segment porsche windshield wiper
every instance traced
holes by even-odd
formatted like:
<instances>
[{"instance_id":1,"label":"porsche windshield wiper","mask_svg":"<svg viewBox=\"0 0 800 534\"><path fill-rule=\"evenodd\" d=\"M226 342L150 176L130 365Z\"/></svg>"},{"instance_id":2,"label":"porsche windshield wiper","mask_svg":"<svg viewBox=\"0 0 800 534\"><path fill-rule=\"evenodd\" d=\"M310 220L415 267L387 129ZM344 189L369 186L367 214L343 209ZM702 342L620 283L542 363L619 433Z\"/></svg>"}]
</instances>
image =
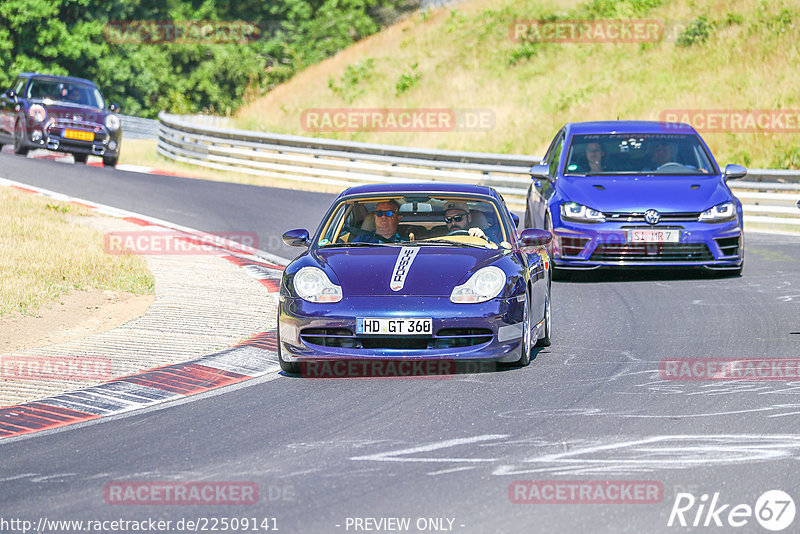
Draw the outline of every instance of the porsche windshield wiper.
<instances>
[{"instance_id":1,"label":"porsche windshield wiper","mask_svg":"<svg viewBox=\"0 0 800 534\"><path fill-rule=\"evenodd\" d=\"M489 241L486 245L481 245L472 243L468 243L459 241L450 240L439 238L434 238L432 239L417 242L413 242L412 244L425 245L430 245L451 246L451 245L472 247L477 248L488 248Z\"/></svg>"},{"instance_id":2,"label":"porsche windshield wiper","mask_svg":"<svg viewBox=\"0 0 800 534\"><path fill-rule=\"evenodd\" d=\"M396 243L388 242L384 243L368 242L353 242L351 243L334 243L323 245L319 248L349 247L366 246L372 247L389 246L396 246L401 243Z\"/></svg>"}]
</instances>

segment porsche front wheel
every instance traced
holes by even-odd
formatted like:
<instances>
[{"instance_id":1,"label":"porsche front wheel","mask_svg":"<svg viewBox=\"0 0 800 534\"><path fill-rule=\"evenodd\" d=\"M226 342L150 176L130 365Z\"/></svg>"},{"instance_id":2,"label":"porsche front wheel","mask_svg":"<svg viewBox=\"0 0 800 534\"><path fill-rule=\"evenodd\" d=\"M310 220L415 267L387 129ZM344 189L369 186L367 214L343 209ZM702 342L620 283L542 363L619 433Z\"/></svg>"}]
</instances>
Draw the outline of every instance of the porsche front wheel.
<instances>
[{"instance_id":1,"label":"porsche front wheel","mask_svg":"<svg viewBox=\"0 0 800 534\"><path fill-rule=\"evenodd\" d=\"M523 311L523 325L522 340L520 346L520 357L515 363L515 365L522 367L529 365L531 358L531 332L530 309L530 295L526 291L526 296Z\"/></svg>"},{"instance_id":2,"label":"porsche front wheel","mask_svg":"<svg viewBox=\"0 0 800 534\"><path fill-rule=\"evenodd\" d=\"M551 286L548 280L548 284L545 302L544 315L543 336L537 340L536 345L538 347L547 347L551 345Z\"/></svg>"},{"instance_id":3,"label":"porsche front wheel","mask_svg":"<svg viewBox=\"0 0 800 534\"><path fill-rule=\"evenodd\" d=\"M300 362L288 362L283 360L282 356L280 334L280 324L279 319L276 326L277 344L277 350L279 363L281 370L287 373L298 375L300 374Z\"/></svg>"}]
</instances>

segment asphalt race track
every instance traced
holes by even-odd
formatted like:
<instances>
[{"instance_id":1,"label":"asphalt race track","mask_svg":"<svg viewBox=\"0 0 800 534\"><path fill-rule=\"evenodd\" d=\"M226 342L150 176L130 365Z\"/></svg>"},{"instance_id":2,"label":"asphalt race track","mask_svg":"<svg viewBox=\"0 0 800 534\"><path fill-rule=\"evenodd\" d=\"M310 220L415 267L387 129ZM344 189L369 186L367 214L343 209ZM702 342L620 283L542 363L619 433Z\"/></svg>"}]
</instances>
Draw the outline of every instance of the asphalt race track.
<instances>
[{"instance_id":1,"label":"asphalt race track","mask_svg":"<svg viewBox=\"0 0 800 534\"><path fill-rule=\"evenodd\" d=\"M746 267L742 278L718 278L692 273L602 275L553 285L554 345L539 352L528 368L452 376L399 379L305 379L273 375L185 402L0 444L0 481L3 518L75 520L201 520L205 518L273 518L280 532L399 532L366 519L410 518L410 531L595 533L600 532L767 532L753 515L738 518L745 526L733 529L728 523L730 510L743 503L754 510L759 496L772 489L800 496L800 380L712 381L664 380L659 371L662 360L680 358L795 358L800 353L800 238L751 233L746 236ZM288 255L272 243L284 228L314 227L332 196L72 166L1 154L0 176L210 231L257 231L270 252ZM257 484L260 497L253 505L122 505L106 503L106 484L141 481L237 481ZM664 488L658 501L631 504L515 503L509 490L514 481L646 481ZM666 526L678 493L691 493L698 502L684 514L688 525L697 519L699 527ZM729 505L713 518L705 514L716 492L717 506ZM800 532L800 516L784 532Z\"/></svg>"}]
</instances>

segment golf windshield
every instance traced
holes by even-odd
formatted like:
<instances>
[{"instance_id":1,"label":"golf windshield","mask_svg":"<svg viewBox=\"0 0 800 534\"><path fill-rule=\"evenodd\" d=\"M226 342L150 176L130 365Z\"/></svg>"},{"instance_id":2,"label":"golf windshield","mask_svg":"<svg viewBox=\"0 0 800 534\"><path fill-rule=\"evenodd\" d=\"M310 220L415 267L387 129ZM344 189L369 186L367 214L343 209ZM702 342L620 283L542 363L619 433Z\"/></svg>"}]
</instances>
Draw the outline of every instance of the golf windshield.
<instances>
[{"instance_id":1,"label":"golf windshield","mask_svg":"<svg viewBox=\"0 0 800 534\"><path fill-rule=\"evenodd\" d=\"M704 147L697 136L692 134L668 134L611 134L577 135L573 137L568 152L564 175L636 174L697 175L715 174L715 168Z\"/></svg>"}]
</instances>

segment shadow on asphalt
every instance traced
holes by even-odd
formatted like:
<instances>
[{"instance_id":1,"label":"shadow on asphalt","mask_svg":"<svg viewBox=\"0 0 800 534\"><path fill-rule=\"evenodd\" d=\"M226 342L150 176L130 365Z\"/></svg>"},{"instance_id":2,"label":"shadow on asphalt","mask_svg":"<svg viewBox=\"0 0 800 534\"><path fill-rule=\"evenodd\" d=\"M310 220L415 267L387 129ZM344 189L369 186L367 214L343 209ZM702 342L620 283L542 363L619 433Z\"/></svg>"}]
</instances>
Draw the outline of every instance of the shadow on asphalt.
<instances>
[{"instance_id":1,"label":"shadow on asphalt","mask_svg":"<svg viewBox=\"0 0 800 534\"><path fill-rule=\"evenodd\" d=\"M583 272L577 271L571 273L565 278L553 281L559 283L636 282L655 281L696 280L738 278L742 276L724 271L710 271L703 269L616 269L587 271Z\"/></svg>"},{"instance_id":2,"label":"shadow on asphalt","mask_svg":"<svg viewBox=\"0 0 800 534\"><path fill-rule=\"evenodd\" d=\"M281 376L292 379L377 379L449 378L460 375L470 375L511 371L520 369L519 365L488 360L425 360L416 362L424 364L417 368L412 360L401 360L341 359L325 361L306 361L301 367L300 372L296 374L280 371ZM549 351L543 347L531 347L531 362L541 353Z\"/></svg>"}]
</instances>

